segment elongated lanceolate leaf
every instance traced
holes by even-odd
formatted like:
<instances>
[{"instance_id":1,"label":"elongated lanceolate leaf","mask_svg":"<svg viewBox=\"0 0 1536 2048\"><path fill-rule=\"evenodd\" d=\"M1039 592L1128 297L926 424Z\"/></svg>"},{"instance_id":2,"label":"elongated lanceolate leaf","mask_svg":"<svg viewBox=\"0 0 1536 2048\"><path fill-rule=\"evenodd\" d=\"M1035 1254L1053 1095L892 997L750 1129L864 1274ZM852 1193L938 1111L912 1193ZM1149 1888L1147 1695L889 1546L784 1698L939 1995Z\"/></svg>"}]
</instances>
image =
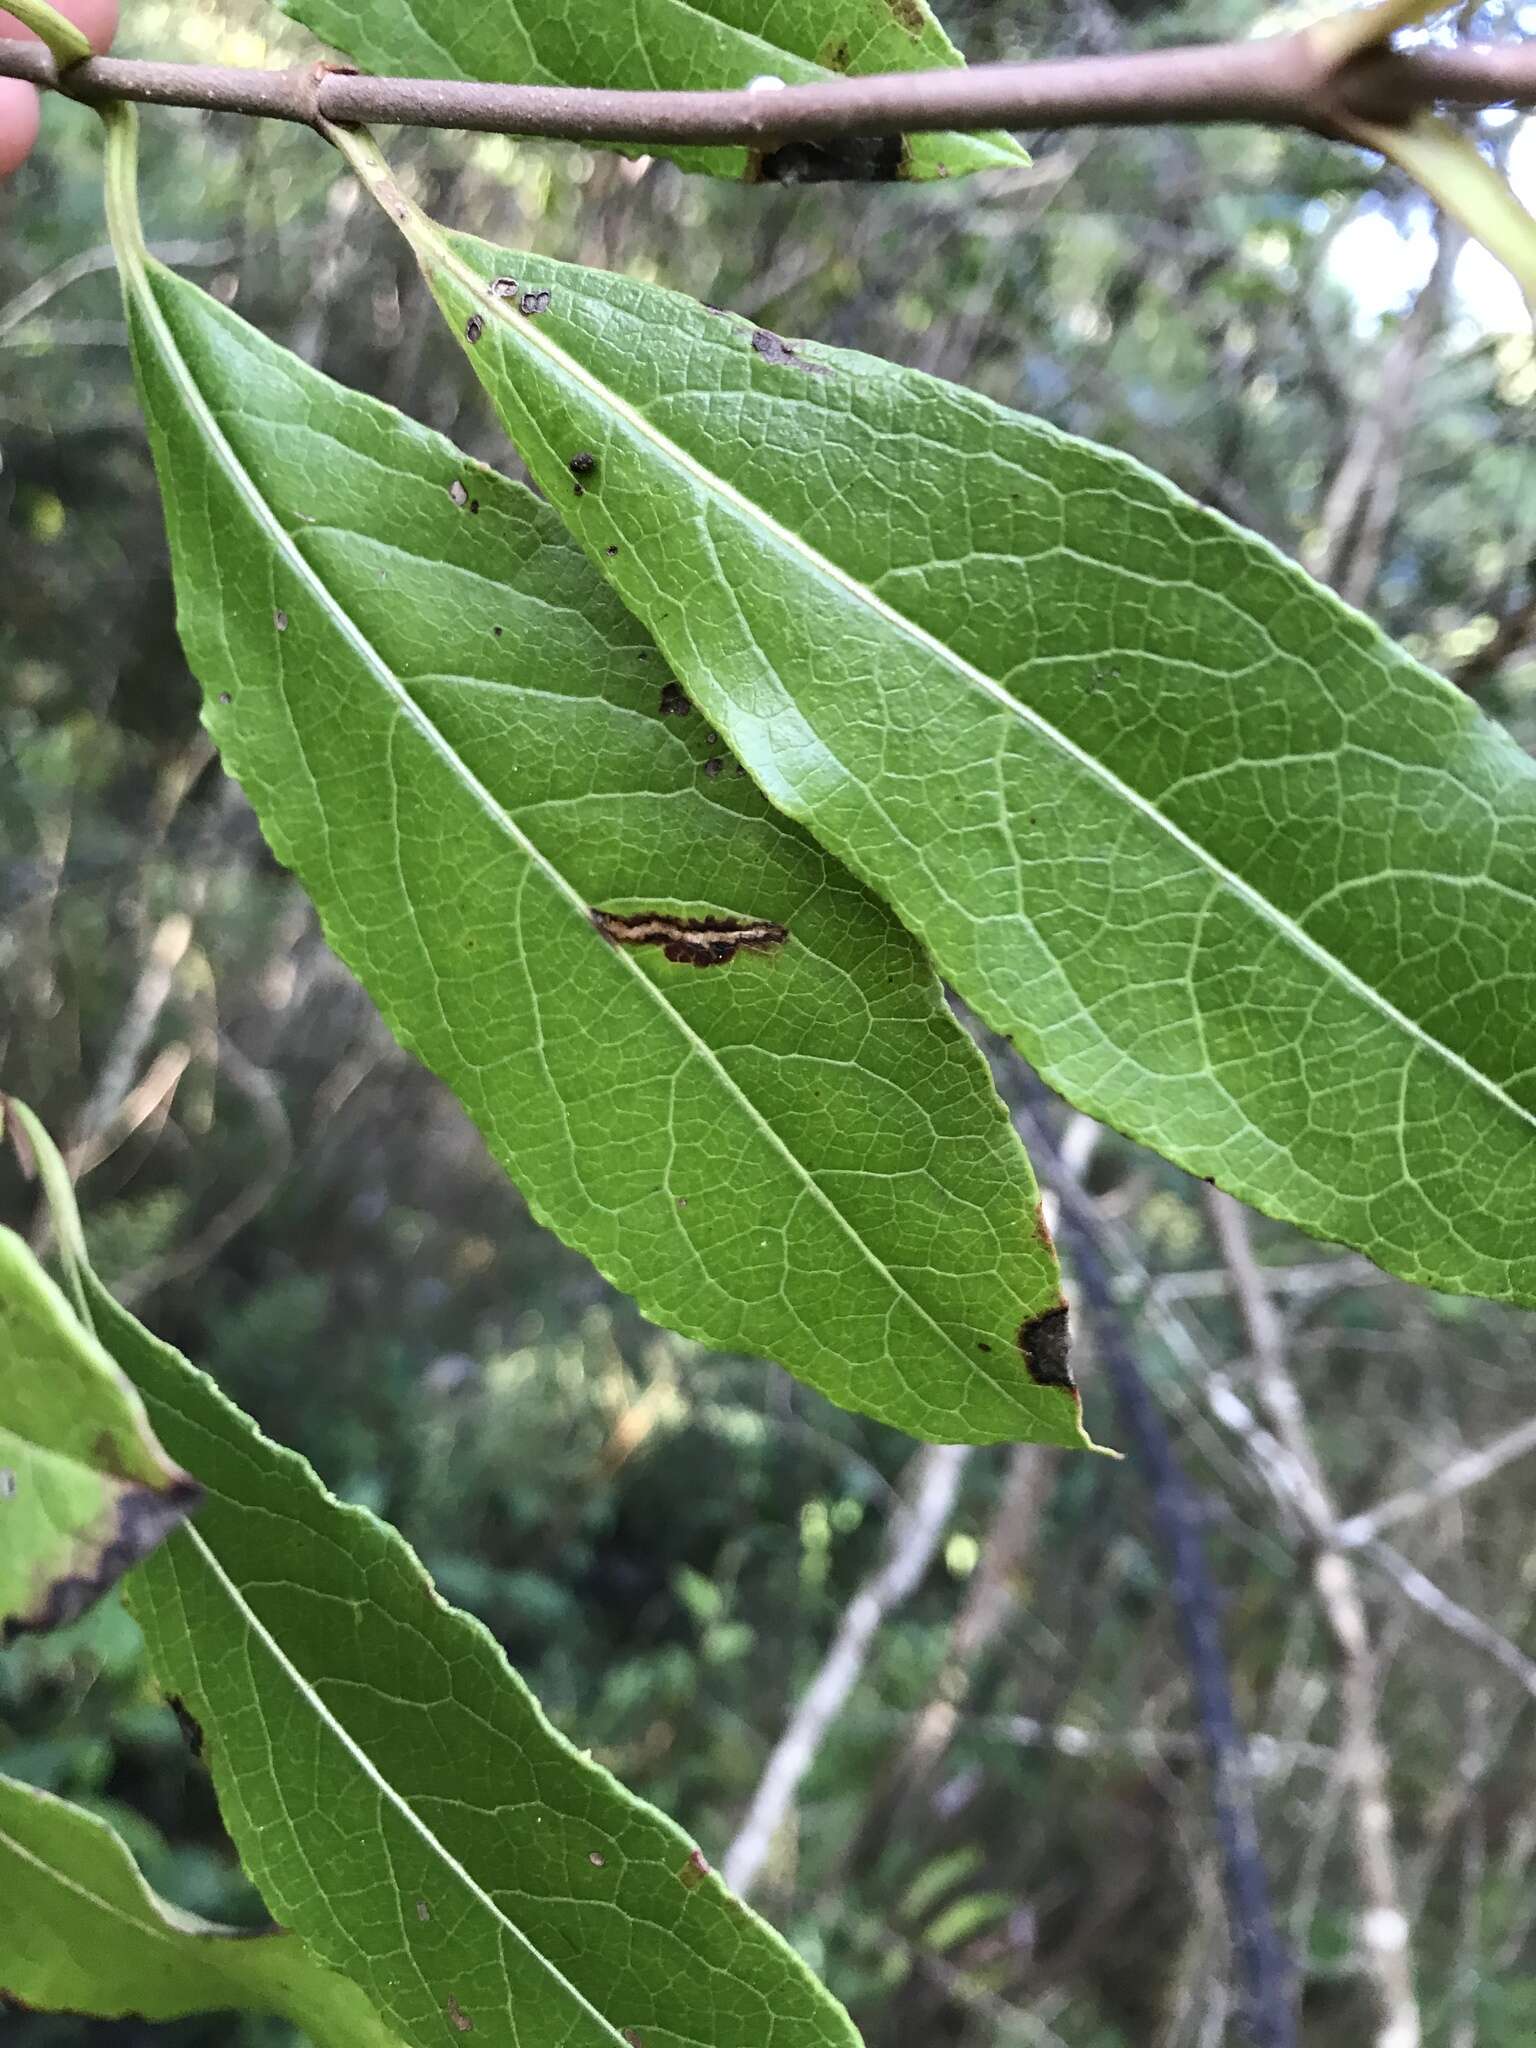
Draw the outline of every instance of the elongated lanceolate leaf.
<instances>
[{"instance_id":1,"label":"elongated lanceolate leaf","mask_svg":"<svg viewBox=\"0 0 1536 2048\"><path fill-rule=\"evenodd\" d=\"M786 84L959 65L963 61L924 0L501 0L482 8L454 0L279 0L285 12L375 72L496 82L661 90L741 89L758 77L780 77ZM734 178L798 181L819 176L933 178L1028 162L1027 154L1007 136L944 133L819 145L793 144L769 154L738 148L658 149L687 168Z\"/></svg>"},{"instance_id":2,"label":"elongated lanceolate leaf","mask_svg":"<svg viewBox=\"0 0 1536 2048\"><path fill-rule=\"evenodd\" d=\"M1071 1100L1272 1213L1361 1248L1395 1273L1443 1289L1536 1302L1536 765L1452 687L1416 664L1270 548L1129 461L957 388L861 355L793 344L662 290L445 235L403 202L366 138L343 145L413 242L441 304L536 477L765 791L887 897L961 993ZM593 454L591 485L578 501L559 482L572 448ZM539 297L502 301L486 290L502 274Z\"/></svg>"},{"instance_id":3,"label":"elongated lanceolate leaf","mask_svg":"<svg viewBox=\"0 0 1536 2048\"><path fill-rule=\"evenodd\" d=\"M649 641L529 492L467 462L445 442L320 377L136 252L126 266L133 344L166 502L183 640L207 693L208 724L277 851L315 897L331 940L366 983L400 1036L454 1087L537 1212L656 1317L716 1346L773 1356L837 1400L925 1436L1085 1443L1064 1365L1059 1277L1026 1161L975 1050L956 1028L924 957L879 903L766 805L675 686ZM565 466L566 496L586 486Z\"/></svg>"},{"instance_id":4,"label":"elongated lanceolate leaf","mask_svg":"<svg viewBox=\"0 0 1536 2048\"><path fill-rule=\"evenodd\" d=\"M400 2038L382 2025L355 1984L318 1964L295 1935L278 1929L258 1933L210 1923L162 1900L148 1887L121 1838L103 1820L43 1791L0 1776L0 1993L32 2010L163 2021L200 2013L241 2010L286 2017L322 2048L388 2048Z\"/></svg>"},{"instance_id":5,"label":"elongated lanceolate leaf","mask_svg":"<svg viewBox=\"0 0 1536 2048\"><path fill-rule=\"evenodd\" d=\"M167 1458L147 1422L141 1402L23 1241L9 1230L0 1230L0 1641L65 1625L75 1619L182 1521L200 1498L197 1485Z\"/></svg>"},{"instance_id":6,"label":"elongated lanceolate leaf","mask_svg":"<svg viewBox=\"0 0 1536 2048\"><path fill-rule=\"evenodd\" d=\"M301 1458L270 1443L200 1374L136 1323L87 1275L91 1312L101 1338L139 1387L166 1442L196 1466L209 1491L203 1515L135 1574L128 1589L159 1679L199 1722L227 1826L269 1908L321 1961L349 1977L406 2042L429 2048L471 2032L478 2048L759 2048L858 2048L850 2023L779 1938L726 1891L688 1839L555 1733L484 1627L444 1604L397 1532L329 1496Z\"/></svg>"}]
</instances>

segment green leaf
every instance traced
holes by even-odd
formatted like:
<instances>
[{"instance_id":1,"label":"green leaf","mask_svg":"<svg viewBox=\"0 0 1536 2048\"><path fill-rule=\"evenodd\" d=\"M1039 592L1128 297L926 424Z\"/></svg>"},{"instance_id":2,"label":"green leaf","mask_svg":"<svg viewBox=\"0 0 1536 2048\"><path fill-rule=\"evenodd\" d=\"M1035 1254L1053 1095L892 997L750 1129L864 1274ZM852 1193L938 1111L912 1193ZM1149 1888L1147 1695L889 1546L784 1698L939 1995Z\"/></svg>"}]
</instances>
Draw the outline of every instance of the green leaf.
<instances>
[{"instance_id":1,"label":"green leaf","mask_svg":"<svg viewBox=\"0 0 1536 2048\"><path fill-rule=\"evenodd\" d=\"M207 2012L240 2010L286 2017L326 2048L387 2048L399 2038L383 2026L352 1982L319 1966L295 1935L278 1929L256 1932L213 1924L163 1901L147 1886L123 1840L102 1820L46 1792L0 1777L0 1978L0 1993L33 2010L161 2021Z\"/></svg>"},{"instance_id":2,"label":"green leaf","mask_svg":"<svg viewBox=\"0 0 1536 2048\"><path fill-rule=\"evenodd\" d=\"M768 795L884 894L963 996L1073 1102L1273 1214L1360 1248L1396 1274L1442 1289L1536 1303L1536 767L1498 727L1270 548L1127 459L957 388L852 352L800 347L660 289L443 234L404 201L366 137L341 145L411 240L447 317L494 400L531 471ZM509 272L549 299L534 317L487 294L488 279ZM592 487L576 502L558 481L572 448L594 453Z\"/></svg>"},{"instance_id":3,"label":"green leaf","mask_svg":"<svg viewBox=\"0 0 1536 2048\"><path fill-rule=\"evenodd\" d=\"M714 1346L773 1356L834 1399L922 1436L1087 1443L1059 1353L1060 1281L1028 1165L978 1054L955 1025L924 956L878 902L764 803L697 715L664 715L683 703L651 644L534 498L388 410L331 384L166 271L131 250L125 260L133 344L167 508L182 637L207 693L207 723L276 850L315 898L331 941L372 992L398 1035L452 1085L536 1211L654 1316ZM602 936L591 913L768 921L789 937L705 968Z\"/></svg>"},{"instance_id":4,"label":"green leaf","mask_svg":"<svg viewBox=\"0 0 1536 2048\"><path fill-rule=\"evenodd\" d=\"M403 1539L364 1510L336 1502L300 1457L271 1443L180 1356L146 1332L87 1274L93 1320L105 1343L139 1387L165 1440L197 1465L209 1492L203 1515L135 1573L128 1590L159 1680L199 1721L226 1823L269 1908L325 1963L349 1976L406 2041L430 2048L471 2030L479 2048L618 2048L621 2041L656 2048L857 2048L850 2023L782 1940L728 1893L684 1834L573 1749L547 1722L485 1628L442 1602Z\"/></svg>"},{"instance_id":5,"label":"green leaf","mask_svg":"<svg viewBox=\"0 0 1536 2048\"><path fill-rule=\"evenodd\" d=\"M0 1641L64 1626L81 1614L182 1521L199 1500L199 1487L166 1457L149 1426L141 1401L19 1236L0 1229Z\"/></svg>"},{"instance_id":6,"label":"green leaf","mask_svg":"<svg viewBox=\"0 0 1536 2048\"><path fill-rule=\"evenodd\" d=\"M453 0L278 0L284 11L371 71L504 83L666 90L742 88L763 75L795 84L861 75L959 66L963 60L923 0L625 0L500 0L495 8L475 8ZM737 147L657 149L688 169L734 178L798 181L809 174L929 178L1028 164L1027 153L1010 136L942 133L893 138L891 146L844 144L844 171L832 146L792 145L774 157Z\"/></svg>"}]
</instances>

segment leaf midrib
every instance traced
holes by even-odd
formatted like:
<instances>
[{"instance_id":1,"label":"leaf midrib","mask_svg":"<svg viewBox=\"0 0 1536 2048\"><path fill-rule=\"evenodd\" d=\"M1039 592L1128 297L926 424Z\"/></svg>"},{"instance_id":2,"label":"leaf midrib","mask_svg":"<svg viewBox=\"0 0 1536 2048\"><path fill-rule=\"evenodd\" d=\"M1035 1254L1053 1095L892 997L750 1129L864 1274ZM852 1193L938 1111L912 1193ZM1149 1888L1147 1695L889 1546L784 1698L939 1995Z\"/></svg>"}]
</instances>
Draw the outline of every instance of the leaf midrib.
<instances>
[{"instance_id":1,"label":"leaf midrib","mask_svg":"<svg viewBox=\"0 0 1536 2048\"><path fill-rule=\"evenodd\" d=\"M275 549L308 588L405 718L458 776L486 816L503 830L528 861L576 911L585 932L591 932L589 906L466 764L440 730L402 686L390 666L302 554L232 448L185 361L150 284L151 269L172 276L152 260L134 268L132 283L188 409L197 421L222 468L258 525L271 535ZM627 951L616 949L612 954L777 1151L803 1185L892 1293L908 1304L967 1373L983 1379L1028 1422L1030 1412L1019 1404L1019 1391L978 1364L936 1317L893 1273L699 1035ZM893 1353L891 1371L900 1372Z\"/></svg>"},{"instance_id":2,"label":"leaf midrib","mask_svg":"<svg viewBox=\"0 0 1536 2048\"><path fill-rule=\"evenodd\" d=\"M1158 828L1298 951L1401 1031L1536 1131L1536 1110L1521 1104L1504 1086L1403 1011L1157 805L1086 748L925 627L911 619L694 456L559 345L536 321L514 319L506 302L486 298L484 281L460 258L428 217L413 209L423 234L461 285L475 296L518 344L531 347L599 403L610 408L664 459L679 469L705 493L759 529L773 545L927 653L1085 771L1107 791ZM795 815L814 829L814 821L804 812Z\"/></svg>"}]
</instances>

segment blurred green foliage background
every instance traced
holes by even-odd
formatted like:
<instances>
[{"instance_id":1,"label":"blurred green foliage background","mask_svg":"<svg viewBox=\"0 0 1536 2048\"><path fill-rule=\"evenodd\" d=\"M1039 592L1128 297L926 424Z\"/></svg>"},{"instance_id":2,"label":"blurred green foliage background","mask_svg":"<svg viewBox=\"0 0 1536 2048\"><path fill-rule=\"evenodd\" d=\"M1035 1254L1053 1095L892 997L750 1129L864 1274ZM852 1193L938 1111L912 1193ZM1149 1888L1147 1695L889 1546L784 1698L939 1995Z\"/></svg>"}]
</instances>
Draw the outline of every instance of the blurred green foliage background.
<instances>
[{"instance_id":1,"label":"blurred green foliage background","mask_svg":"<svg viewBox=\"0 0 1536 2048\"><path fill-rule=\"evenodd\" d=\"M397 1521L450 1596L486 1618L561 1727L720 1855L844 1608L877 1561L909 1443L820 1402L764 1363L706 1355L652 1327L534 1224L443 1090L393 1045L210 756L176 639L163 538L101 223L93 117L56 104L38 158L0 197L0 1076L72 1144L98 1262L129 1303L347 1496ZM412 133L388 145L430 209L475 233L664 281L774 326L909 362L1122 447L1305 559L1536 745L1536 352L1457 289L1456 240L1395 175L1321 141L1240 130L1032 136L1033 170L943 186L720 187L606 153ZM953 1527L914 1599L885 1625L757 1894L850 2007L872 2048L1201 2048L1229 2037L1231 1971L1186 1677L1135 1471L1100 1461L988 1452L971 1458ZM1063 1117L1137 1297L1137 1346L1204 1494L1275 1891L1303 1975L1306 2042L1348 2048L1369 2038L1332 1669L1298 1533L1284 1522L1222 1389L1242 1388L1241 1342L1198 1191L1159 1161ZM1501 1663L1368 1574L1400 1862L1427 2038L1443 2048L1515 2048L1536 2038L1535 1565L1528 1470L1520 1463L1395 1533L1405 1553L1514 1652ZM144 214L160 253L310 361L451 434L482 460L516 466L397 243L307 131L169 112L145 120ZM1413 1292L1277 1227L1259 1225L1321 1457L1348 1514L1521 1422L1536 1400L1531 1318ZM110 1601L70 1631L0 1655L0 1767L108 1813L169 1897L216 1917L261 1918L224 1842L208 1781L148 1678L131 1621ZM1004 0L957 0L944 19L972 57L1153 45L1241 31L1243 10L1071 0L1045 24ZM295 62L310 45L260 0L129 0L121 51L243 63ZM275 2042L283 2029L222 2019L164 2028L7 2014L7 2044ZM1338 260L1366 218L1422 290L1380 315L1381 281ZM1082 1359L1091 1428L1112 1438L1108 1401ZM27 1225L28 1197L12 1175L0 1183L7 1220ZM1489 146L1507 152L1519 124L1489 122Z\"/></svg>"}]
</instances>

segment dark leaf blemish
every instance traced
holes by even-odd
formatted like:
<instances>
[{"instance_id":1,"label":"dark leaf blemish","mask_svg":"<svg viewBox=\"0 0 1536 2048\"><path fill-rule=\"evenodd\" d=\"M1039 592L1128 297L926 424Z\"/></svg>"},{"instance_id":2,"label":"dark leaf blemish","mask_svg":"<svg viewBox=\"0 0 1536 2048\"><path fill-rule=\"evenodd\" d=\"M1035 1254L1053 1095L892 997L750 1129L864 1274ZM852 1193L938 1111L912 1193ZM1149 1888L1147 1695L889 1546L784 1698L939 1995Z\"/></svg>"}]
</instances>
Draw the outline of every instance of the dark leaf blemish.
<instances>
[{"instance_id":1,"label":"dark leaf blemish","mask_svg":"<svg viewBox=\"0 0 1536 2048\"><path fill-rule=\"evenodd\" d=\"M484 332L484 320L478 313L471 316L466 324L465 331L466 341L471 345L478 343Z\"/></svg>"},{"instance_id":2,"label":"dark leaf blemish","mask_svg":"<svg viewBox=\"0 0 1536 2048\"><path fill-rule=\"evenodd\" d=\"M588 451L580 451L569 458L568 467L574 476L581 477L589 475L596 467L596 457Z\"/></svg>"},{"instance_id":3,"label":"dark leaf blemish","mask_svg":"<svg viewBox=\"0 0 1536 2048\"><path fill-rule=\"evenodd\" d=\"M988 1343L983 1341L978 1341L978 1350L986 1354L990 1354L992 1350L992 1346Z\"/></svg>"},{"instance_id":4,"label":"dark leaf blemish","mask_svg":"<svg viewBox=\"0 0 1536 2048\"><path fill-rule=\"evenodd\" d=\"M449 494L452 501L456 506L463 508L469 501L469 493L462 480L456 478L449 487Z\"/></svg>"},{"instance_id":5,"label":"dark leaf blemish","mask_svg":"<svg viewBox=\"0 0 1536 2048\"><path fill-rule=\"evenodd\" d=\"M902 177L908 163L908 149L904 136L897 134L870 137L854 137L815 141L796 141L754 156L749 163L748 182L800 185L833 182L890 182Z\"/></svg>"},{"instance_id":6,"label":"dark leaf blemish","mask_svg":"<svg viewBox=\"0 0 1536 2048\"><path fill-rule=\"evenodd\" d=\"M167 1702L175 1718L182 1737L191 1756L196 1760L202 1757L204 1746L204 1734L200 1725L187 1709L180 1696L170 1695Z\"/></svg>"},{"instance_id":7,"label":"dark leaf blemish","mask_svg":"<svg viewBox=\"0 0 1536 2048\"><path fill-rule=\"evenodd\" d=\"M123 1492L111 1514L102 1516L106 1526L89 1530L89 1569L62 1574L47 1583L27 1611L0 1616L0 1648L26 1633L44 1634L66 1626L78 1619L129 1570L146 1558L200 1503L204 1491L196 1481L183 1476L160 1490L140 1485Z\"/></svg>"},{"instance_id":8,"label":"dark leaf blemish","mask_svg":"<svg viewBox=\"0 0 1536 2048\"><path fill-rule=\"evenodd\" d=\"M232 701L231 693L227 691L219 692L218 702L222 705L228 706Z\"/></svg>"},{"instance_id":9,"label":"dark leaf blemish","mask_svg":"<svg viewBox=\"0 0 1536 2048\"><path fill-rule=\"evenodd\" d=\"M616 557L620 549L615 545L609 545L605 550L606 557Z\"/></svg>"},{"instance_id":10,"label":"dark leaf blemish","mask_svg":"<svg viewBox=\"0 0 1536 2048\"><path fill-rule=\"evenodd\" d=\"M511 300L517 295L519 287L517 278L503 275L492 280L489 287L490 296L499 300Z\"/></svg>"},{"instance_id":11,"label":"dark leaf blemish","mask_svg":"<svg viewBox=\"0 0 1536 2048\"><path fill-rule=\"evenodd\" d=\"M710 779L717 779L723 771L723 761L717 757L710 757L704 764L703 773Z\"/></svg>"},{"instance_id":12,"label":"dark leaf blemish","mask_svg":"<svg viewBox=\"0 0 1536 2048\"><path fill-rule=\"evenodd\" d=\"M753 330L751 345L755 352L767 362L780 366L791 367L809 374L829 375L827 368L804 358L777 334L764 328Z\"/></svg>"},{"instance_id":13,"label":"dark leaf blemish","mask_svg":"<svg viewBox=\"0 0 1536 2048\"><path fill-rule=\"evenodd\" d=\"M493 636L499 639L504 636L504 626L498 625L493 628Z\"/></svg>"},{"instance_id":14,"label":"dark leaf blemish","mask_svg":"<svg viewBox=\"0 0 1536 2048\"><path fill-rule=\"evenodd\" d=\"M666 683L662 689L659 710L661 717L674 716L681 717L689 715L693 708L691 702L675 679Z\"/></svg>"},{"instance_id":15,"label":"dark leaf blemish","mask_svg":"<svg viewBox=\"0 0 1536 2048\"><path fill-rule=\"evenodd\" d=\"M447 2001L447 2015L454 2028L461 2033L467 2033L473 2029L473 2021L460 2007L456 1998L450 1995Z\"/></svg>"},{"instance_id":16,"label":"dark leaf blemish","mask_svg":"<svg viewBox=\"0 0 1536 2048\"><path fill-rule=\"evenodd\" d=\"M925 25L923 10L918 0L886 0L886 4L899 26L915 39L920 39L924 33Z\"/></svg>"},{"instance_id":17,"label":"dark leaf blemish","mask_svg":"<svg viewBox=\"0 0 1536 2048\"><path fill-rule=\"evenodd\" d=\"M1064 1302L1025 1322L1019 1330L1019 1347L1031 1379L1037 1385L1058 1387L1072 1391L1074 1384L1068 1362L1070 1345L1069 1312Z\"/></svg>"},{"instance_id":18,"label":"dark leaf blemish","mask_svg":"<svg viewBox=\"0 0 1536 2048\"><path fill-rule=\"evenodd\" d=\"M533 317L546 311L550 307L552 294L548 289L526 291L519 301L519 310L525 317Z\"/></svg>"},{"instance_id":19,"label":"dark leaf blemish","mask_svg":"<svg viewBox=\"0 0 1536 2048\"><path fill-rule=\"evenodd\" d=\"M288 616L285 611L280 609L275 611L273 616L275 629L279 633L285 633L289 623Z\"/></svg>"},{"instance_id":20,"label":"dark leaf blemish","mask_svg":"<svg viewBox=\"0 0 1536 2048\"><path fill-rule=\"evenodd\" d=\"M646 913L629 915L592 908L589 914L595 927L614 945L659 946L669 961L704 968L727 963L743 951L767 953L782 945L789 935L786 927L769 921L750 921L716 917L693 919Z\"/></svg>"},{"instance_id":21,"label":"dark leaf blemish","mask_svg":"<svg viewBox=\"0 0 1536 2048\"><path fill-rule=\"evenodd\" d=\"M480 508L480 501L476 498L471 498L468 505L468 509L471 515L478 515Z\"/></svg>"},{"instance_id":22,"label":"dark leaf blemish","mask_svg":"<svg viewBox=\"0 0 1536 2048\"><path fill-rule=\"evenodd\" d=\"M1055 1243L1045 1215L1044 1204L1042 1200L1036 1206L1034 1213L1034 1233L1039 1243L1048 1255L1055 1257Z\"/></svg>"}]
</instances>

